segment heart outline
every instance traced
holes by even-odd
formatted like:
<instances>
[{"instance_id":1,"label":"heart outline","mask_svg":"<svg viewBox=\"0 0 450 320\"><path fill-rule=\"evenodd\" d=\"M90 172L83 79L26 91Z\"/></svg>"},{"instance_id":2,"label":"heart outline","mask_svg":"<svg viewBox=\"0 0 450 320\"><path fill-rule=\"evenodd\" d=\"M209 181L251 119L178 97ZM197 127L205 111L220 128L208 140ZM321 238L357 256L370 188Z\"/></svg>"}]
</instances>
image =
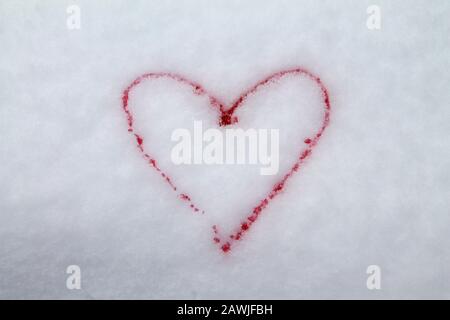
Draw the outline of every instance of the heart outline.
<instances>
[{"instance_id":1,"label":"heart outline","mask_svg":"<svg viewBox=\"0 0 450 320\"><path fill-rule=\"evenodd\" d=\"M134 136L138 148L151 167L153 167L170 186L174 192L178 192L177 188L168 174L161 170L155 159L148 154L144 149L143 144L144 138L136 132L133 126L134 118L129 106L129 95L131 90L147 79L169 78L185 85L191 86L194 94L201 96L206 96L209 100L210 106L216 108L219 113L218 126L227 126L238 122L238 118L233 115L236 110L244 104L248 96L255 93L262 87L278 80L289 74L302 75L314 81L320 88L322 95L324 107L324 114L321 126L318 131L314 134L312 139L309 138L304 141L307 146L302 150L296 161L287 173L283 175L283 178L275 184L269 193L253 208L252 213L245 218L240 224L236 231L229 235L227 239L222 240L218 226L214 224L212 227L214 235L213 240L220 248L225 253L229 252L234 242L241 239L244 233L248 232L253 224L268 205L283 189L287 181L294 173L298 172L307 158L311 155L312 151L322 136L323 133L329 124L331 107L328 90L319 78L305 68L298 67L291 69L283 70L273 73L259 81L254 85L246 90L236 99L231 103L229 108L217 98L206 90L199 84L175 73L165 72L153 72L142 74L126 87L122 94L122 108L126 115L128 127L128 132ZM181 200L188 202L190 207L195 212L204 212L197 207L186 193L179 193L178 196Z\"/></svg>"}]
</instances>

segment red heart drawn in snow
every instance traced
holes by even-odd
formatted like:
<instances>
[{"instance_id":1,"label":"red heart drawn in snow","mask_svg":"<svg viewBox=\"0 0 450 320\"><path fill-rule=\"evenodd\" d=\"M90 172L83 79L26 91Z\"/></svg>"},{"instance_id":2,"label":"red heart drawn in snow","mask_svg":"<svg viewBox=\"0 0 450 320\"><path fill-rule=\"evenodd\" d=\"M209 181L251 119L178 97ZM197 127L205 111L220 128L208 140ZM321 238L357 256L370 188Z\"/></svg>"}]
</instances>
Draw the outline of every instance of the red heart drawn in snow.
<instances>
[{"instance_id":1,"label":"red heart drawn in snow","mask_svg":"<svg viewBox=\"0 0 450 320\"><path fill-rule=\"evenodd\" d=\"M253 224L268 205L284 188L288 179L301 168L306 159L308 158L322 136L329 123L330 115L330 104L328 92L326 88L319 78L304 68L294 68L273 73L245 91L231 104L228 107L217 98L205 90L204 87L197 83L179 75L171 73L147 73L142 75L137 78L123 91L122 98L122 108L126 115L128 127L128 132L132 134L139 150L152 168L156 170L182 201L186 201L195 212L201 211L192 201L190 196L186 193L180 193L168 174L159 167L155 158L149 155L144 148L143 141L144 137L135 131L134 124L134 116L131 111L129 105L129 98L130 92L145 80L150 79L166 78L191 87L193 94L201 96L207 97L211 106L218 112L218 118L217 125L223 127L236 123L240 120L234 115L235 111L245 103L248 96L253 94L261 88L270 83L276 82L287 75L296 76L303 76L313 81L319 88L322 94L323 114L322 122L316 133L305 141L305 147L300 151L296 160L290 168L274 186L267 193L265 197L256 204L246 218L239 223L234 232L226 237L221 236L217 225L212 225L213 233L213 240L220 248L224 252L230 251L232 244L236 241L241 239L244 233L248 232Z\"/></svg>"}]
</instances>

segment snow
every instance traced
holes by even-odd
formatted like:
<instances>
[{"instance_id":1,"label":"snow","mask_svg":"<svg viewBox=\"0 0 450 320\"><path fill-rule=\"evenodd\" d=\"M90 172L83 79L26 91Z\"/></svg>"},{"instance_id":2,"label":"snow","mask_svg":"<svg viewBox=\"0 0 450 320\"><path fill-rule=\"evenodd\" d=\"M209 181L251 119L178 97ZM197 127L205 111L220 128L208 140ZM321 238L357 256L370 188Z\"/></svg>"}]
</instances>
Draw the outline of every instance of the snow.
<instances>
[{"instance_id":1,"label":"snow","mask_svg":"<svg viewBox=\"0 0 450 320\"><path fill-rule=\"evenodd\" d=\"M258 299L267 298L450 298L450 139L450 110L449 1L442 1L269 1L25 1L4 0L0 4L0 298L57 298L80 299L126 298ZM171 133L174 128L192 128L194 119L215 127L218 115L203 100L178 83L163 80L143 83L130 97L144 141L171 175L205 207L205 215L194 213L143 159L128 128L122 106L122 92L136 77L147 72L174 72L199 83L220 100L229 103L254 84L275 71L301 66L318 76L329 91L332 110L330 124L303 168L289 180L285 190L265 209L250 231L226 255L213 243L211 225L217 223L230 232L273 184L277 177L259 175L257 166L211 167L170 164ZM237 114L243 127L280 128L280 174L284 173L308 134L320 125L320 100L313 82L297 77L278 82L252 96ZM67 265L79 265L82 273L82 290L66 289ZM367 266L378 265L382 270L381 290L367 290ZM366 8L374 3L381 8L381 30L368 30ZM68 30L66 7L75 4L81 9L81 30Z\"/></svg>"}]
</instances>

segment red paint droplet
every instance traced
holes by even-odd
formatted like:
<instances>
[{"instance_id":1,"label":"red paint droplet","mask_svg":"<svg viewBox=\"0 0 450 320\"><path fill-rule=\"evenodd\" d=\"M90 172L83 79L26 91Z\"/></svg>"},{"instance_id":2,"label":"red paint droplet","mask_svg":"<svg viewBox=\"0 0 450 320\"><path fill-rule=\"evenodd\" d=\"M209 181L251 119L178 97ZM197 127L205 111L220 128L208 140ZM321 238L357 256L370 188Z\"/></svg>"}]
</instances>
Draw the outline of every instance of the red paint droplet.
<instances>
[{"instance_id":1,"label":"red paint droplet","mask_svg":"<svg viewBox=\"0 0 450 320\"><path fill-rule=\"evenodd\" d=\"M139 146L141 146L143 142L143 138L140 136L136 134L135 133L136 140Z\"/></svg>"},{"instance_id":2,"label":"red paint droplet","mask_svg":"<svg viewBox=\"0 0 450 320\"><path fill-rule=\"evenodd\" d=\"M185 194L180 194L180 198L184 200L190 201L191 200L189 196Z\"/></svg>"},{"instance_id":3,"label":"red paint droplet","mask_svg":"<svg viewBox=\"0 0 450 320\"><path fill-rule=\"evenodd\" d=\"M204 90L200 85L196 85L194 89L194 94L199 95L200 95L204 94Z\"/></svg>"},{"instance_id":4,"label":"red paint droplet","mask_svg":"<svg viewBox=\"0 0 450 320\"><path fill-rule=\"evenodd\" d=\"M237 118L232 116L232 115L228 113L225 113L221 115L219 123L220 126L225 126L233 124L237 122Z\"/></svg>"},{"instance_id":5,"label":"red paint droplet","mask_svg":"<svg viewBox=\"0 0 450 320\"><path fill-rule=\"evenodd\" d=\"M310 154L311 150L309 149L308 149L304 151L301 156L300 159L303 160Z\"/></svg>"},{"instance_id":6,"label":"red paint droplet","mask_svg":"<svg viewBox=\"0 0 450 320\"><path fill-rule=\"evenodd\" d=\"M224 253L225 251L225 253L229 251L231 247L229 242L225 243L224 246L223 244L221 248Z\"/></svg>"},{"instance_id":7,"label":"red paint droplet","mask_svg":"<svg viewBox=\"0 0 450 320\"><path fill-rule=\"evenodd\" d=\"M283 183L280 183L276 185L275 186L273 189L274 192L278 192L282 190L283 188Z\"/></svg>"}]
</instances>

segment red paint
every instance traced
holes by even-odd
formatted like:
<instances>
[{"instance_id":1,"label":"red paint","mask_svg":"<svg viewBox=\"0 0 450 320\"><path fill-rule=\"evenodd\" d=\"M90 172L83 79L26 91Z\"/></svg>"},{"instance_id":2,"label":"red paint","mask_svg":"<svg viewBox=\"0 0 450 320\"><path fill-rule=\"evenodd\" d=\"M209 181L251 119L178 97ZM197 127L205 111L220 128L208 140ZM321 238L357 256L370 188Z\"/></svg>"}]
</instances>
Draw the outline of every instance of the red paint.
<instances>
[{"instance_id":1,"label":"red paint","mask_svg":"<svg viewBox=\"0 0 450 320\"><path fill-rule=\"evenodd\" d=\"M225 244L221 246L222 251L226 253L227 252L231 249L231 246L229 242L226 242Z\"/></svg>"},{"instance_id":2,"label":"red paint","mask_svg":"<svg viewBox=\"0 0 450 320\"><path fill-rule=\"evenodd\" d=\"M253 208L251 213L241 222L235 232L226 237L221 236L217 224L212 227L214 235L213 242L217 244L223 252L230 252L233 242L241 239L244 234L249 231L262 212L275 197L282 192L286 185L287 180L296 172L301 169L307 157L311 155L313 149L317 144L323 133L329 124L330 118L330 104L328 91L319 78L303 68L295 68L295 69L280 71L272 74L259 82L240 95L231 105L228 109L224 103L209 93L200 85L179 75L171 73L150 73L144 74L135 79L124 91L122 97L122 106L125 113L128 125L128 132L134 134L138 148L148 163L157 171L173 190L178 193L179 198L184 201L188 202L190 208L195 212L201 211L192 201L190 196L186 193L179 193L176 186L172 182L169 176L161 170L157 164L156 160L144 151L143 142L143 137L135 132L133 125L133 116L129 108L129 92L143 81L147 79L167 78L192 87L194 94L208 97L211 107L215 108L219 113L218 122L218 126L227 126L238 122L238 118L233 115L237 108L242 107L248 97L264 86L277 81L281 78L287 75L305 76L315 82L321 90L323 101L324 114L321 126L313 138L306 138L303 142L307 145L305 149L300 151L298 159L280 181L276 183L264 198Z\"/></svg>"},{"instance_id":3,"label":"red paint","mask_svg":"<svg viewBox=\"0 0 450 320\"><path fill-rule=\"evenodd\" d=\"M143 138L140 136L136 134L135 133L136 140L138 144L139 148L143 143Z\"/></svg>"}]
</instances>

